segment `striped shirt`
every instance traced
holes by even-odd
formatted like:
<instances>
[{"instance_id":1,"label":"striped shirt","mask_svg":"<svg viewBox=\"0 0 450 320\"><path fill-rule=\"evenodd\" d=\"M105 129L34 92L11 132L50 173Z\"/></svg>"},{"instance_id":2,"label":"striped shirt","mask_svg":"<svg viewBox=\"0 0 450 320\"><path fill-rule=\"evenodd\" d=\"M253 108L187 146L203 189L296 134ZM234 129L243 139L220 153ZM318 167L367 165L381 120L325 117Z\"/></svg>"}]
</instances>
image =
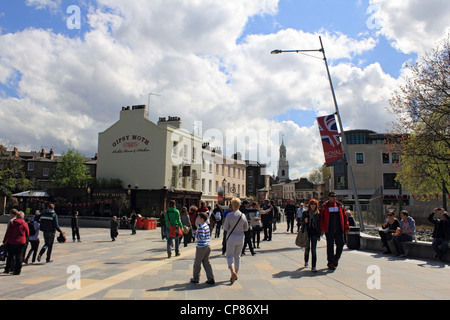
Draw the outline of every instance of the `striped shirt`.
<instances>
[{"instance_id":1,"label":"striped shirt","mask_svg":"<svg viewBox=\"0 0 450 320\"><path fill-rule=\"evenodd\" d=\"M210 230L208 225L206 222L204 223L198 227L197 232L193 234L197 239L197 247L206 247L210 245L211 238L210 237Z\"/></svg>"}]
</instances>

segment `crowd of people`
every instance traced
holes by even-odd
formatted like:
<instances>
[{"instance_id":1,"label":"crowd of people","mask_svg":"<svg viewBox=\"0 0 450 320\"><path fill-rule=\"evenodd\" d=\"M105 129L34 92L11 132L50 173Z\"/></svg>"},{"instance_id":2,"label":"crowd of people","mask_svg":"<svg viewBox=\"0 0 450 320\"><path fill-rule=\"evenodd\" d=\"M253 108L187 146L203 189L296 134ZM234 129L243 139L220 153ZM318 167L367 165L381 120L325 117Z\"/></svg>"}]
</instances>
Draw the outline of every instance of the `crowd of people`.
<instances>
[{"instance_id":1,"label":"crowd of people","mask_svg":"<svg viewBox=\"0 0 450 320\"><path fill-rule=\"evenodd\" d=\"M28 264L31 257L31 264L36 261L40 262L42 257L46 255L46 263L54 262L51 258L53 246L57 230L60 234L57 238L59 242L65 242L64 232L60 229L57 216L52 203L47 209L41 213L37 211L32 220L28 219L24 219L24 213L15 209L10 210L10 217L3 241L3 246L6 259L6 264L4 272L6 274L20 275L22 269L23 263ZM78 215L76 212L72 221L73 240L77 236L80 242L78 223ZM44 244L39 252L40 236L41 232L44 240ZM28 246L31 247L27 254Z\"/></svg>"},{"instance_id":2,"label":"crowd of people","mask_svg":"<svg viewBox=\"0 0 450 320\"><path fill-rule=\"evenodd\" d=\"M182 207L180 211L176 208L176 202L172 200L160 220L161 233L162 239L166 239L167 257L171 258L173 249L176 257L180 255L180 246L183 241L184 247L191 243L196 243L192 282L199 283L202 264L205 271L208 285L215 283L212 265L209 260L211 249L211 237L220 238L222 229L222 255L226 256L227 265L230 271L230 282L234 283L238 278L241 257L245 254L247 246L252 256L257 253L254 249L260 249L261 241L271 241L281 215L274 203L267 200L260 204L234 198L227 208L216 204L213 210L201 201L200 206ZM286 232L306 234L307 240L304 246L304 256L305 268L309 266L309 259L311 255L311 272L317 272L317 245L324 234L326 243L327 267L332 270L337 269L350 226L357 226L349 210L336 200L336 193L330 192L327 200L320 206L316 199L312 199L306 204L296 205L292 202L287 204L284 213L287 225ZM53 245L57 232L59 232L58 242L65 242L64 233L59 226L53 203L42 213L37 211L33 219L24 220L24 213L15 209L11 210L10 216L2 247L6 254L6 264L4 273L17 275L21 273L22 265L39 261L46 253L46 263L52 262L51 258ZM400 214L400 221L395 216L395 212L391 210L379 234L387 255L392 253L389 243L391 239L398 255L404 256L402 242L413 241L415 234L415 221L404 209ZM447 250L450 239L450 218L444 209L436 208L427 219L434 225L433 238L433 246L437 259L442 259ZM78 212L74 212L71 223L73 241L81 241L78 222ZM112 218L111 225L111 238L114 242L118 235L119 223L116 216ZM132 235L136 234L136 211L130 215L130 227ZM40 231L44 239L44 245L39 252ZM440 213L440 217L436 219L436 213ZM298 226L294 232L295 222Z\"/></svg>"}]
</instances>

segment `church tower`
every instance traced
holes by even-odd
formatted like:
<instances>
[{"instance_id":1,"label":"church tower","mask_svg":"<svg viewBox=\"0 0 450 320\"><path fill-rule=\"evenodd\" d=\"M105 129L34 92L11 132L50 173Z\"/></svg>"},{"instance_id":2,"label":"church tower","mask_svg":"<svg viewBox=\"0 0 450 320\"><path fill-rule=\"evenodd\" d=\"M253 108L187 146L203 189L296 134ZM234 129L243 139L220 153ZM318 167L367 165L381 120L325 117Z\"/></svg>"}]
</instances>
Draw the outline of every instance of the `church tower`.
<instances>
[{"instance_id":1,"label":"church tower","mask_svg":"<svg viewBox=\"0 0 450 320\"><path fill-rule=\"evenodd\" d=\"M280 181L284 181L289 179L289 163L286 157L286 147L284 144L284 138L282 138L282 143L280 147L280 155L278 163L278 180Z\"/></svg>"}]
</instances>

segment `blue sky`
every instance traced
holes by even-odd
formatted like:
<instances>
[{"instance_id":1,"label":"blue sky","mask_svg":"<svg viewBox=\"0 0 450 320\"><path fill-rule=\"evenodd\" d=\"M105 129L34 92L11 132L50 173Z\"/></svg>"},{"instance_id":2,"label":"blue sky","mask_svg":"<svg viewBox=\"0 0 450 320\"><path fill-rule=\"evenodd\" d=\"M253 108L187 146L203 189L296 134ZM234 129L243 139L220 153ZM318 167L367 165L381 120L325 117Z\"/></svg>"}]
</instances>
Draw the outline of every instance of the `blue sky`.
<instances>
[{"instance_id":1,"label":"blue sky","mask_svg":"<svg viewBox=\"0 0 450 320\"><path fill-rule=\"evenodd\" d=\"M334 112L324 64L307 56L269 55L272 49L319 49L318 35L322 35L344 125L348 129L364 128L385 133L394 117L385 110L392 92L400 85L405 62L412 63L422 54L430 50L449 31L450 3L446 0L403 0L399 1L379 0L229 0L225 1L207 0L197 1L101 0L102 6L95 0L0 0L0 138L23 149L37 150L43 145L51 146L59 153L72 146L87 154L96 154L96 136L117 120L120 106L147 103L149 91L160 94L150 105L150 119L156 119L160 116L181 115L184 128L191 128L194 121L203 121L204 130L214 127L224 131L230 127L274 128L284 133L292 170L296 176L322 164L323 158L315 117ZM81 29L69 29L66 23L71 14L66 12L70 5L79 6ZM316 151L303 154L304 149L312 150ZM51 131L41 129L51 127Z\"/></svg>"}]
</instances>

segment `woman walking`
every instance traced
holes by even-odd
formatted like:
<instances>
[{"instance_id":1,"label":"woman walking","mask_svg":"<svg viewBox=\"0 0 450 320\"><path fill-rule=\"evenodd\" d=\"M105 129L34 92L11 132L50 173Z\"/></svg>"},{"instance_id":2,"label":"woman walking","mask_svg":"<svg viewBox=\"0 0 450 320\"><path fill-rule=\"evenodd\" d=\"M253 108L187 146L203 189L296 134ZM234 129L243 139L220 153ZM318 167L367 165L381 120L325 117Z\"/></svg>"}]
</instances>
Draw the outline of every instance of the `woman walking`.
<instances>
[{"instance_id":1,"label":"woman walking","mask_svg":"<svg viewBox=\"0 0 450 320\"><path fill-rule=\"evenodd\" d=\"M226 246L226 254L228 266L229 270L230 268L231 276L230 281L232 285L238 278L238 273L240 265L240 257L244 243L244 232L248 230L249 226L245 215L241 212L239 210L241 203L240 199L234 197L231 201L231 207L232 211L227 214L223 227L227 233Z\"/></svg>"},{"instance_id":2,"label":"woman walking","mask_svg":"<svg viewBox=\"0 0 450 320\"><path fill-rule=\"evenodd\" d=\"M29 236L29 228L27 223L23 219L25 214L21 211L17 213L16 218L11 220L8 225L7 230L5 234L3 242L6 246L8 254L4 273L8 275L11 271L13 275L20 275L22 267L24 250L26 244Z\"/></svg>"},{"instance_id":3,"label":"woman walking","mask_svg":"<svg viewBox=\"0 0 450 320\"><path fill-rule=\"evenodd\" d=\"M184 247L187 247L187 244L191 242L193 235L192 229L192 225L189 217L187 208L186 207L182 207L181 212L181 219L183 226L183 233Z\"/></svg>"},{"instance_id":4,"label":"woman walking","mask_svg":"<svg viewBox=\"0 0 450 320\"><path fill-rule=\"evenodd\" d=\"M316 266L317 260L317 242L320 241L321 230L320 219L320 213L318 207L318 201L314 199L311 199L305 211L303 211L301 221L301 230L307 232L308 236L308 243L305 249L305 257L304 255L305 263L305 268L308 267L309 257L310 250L312 257L312 272L317 272Z\"/></svg>"}]
</instances>

